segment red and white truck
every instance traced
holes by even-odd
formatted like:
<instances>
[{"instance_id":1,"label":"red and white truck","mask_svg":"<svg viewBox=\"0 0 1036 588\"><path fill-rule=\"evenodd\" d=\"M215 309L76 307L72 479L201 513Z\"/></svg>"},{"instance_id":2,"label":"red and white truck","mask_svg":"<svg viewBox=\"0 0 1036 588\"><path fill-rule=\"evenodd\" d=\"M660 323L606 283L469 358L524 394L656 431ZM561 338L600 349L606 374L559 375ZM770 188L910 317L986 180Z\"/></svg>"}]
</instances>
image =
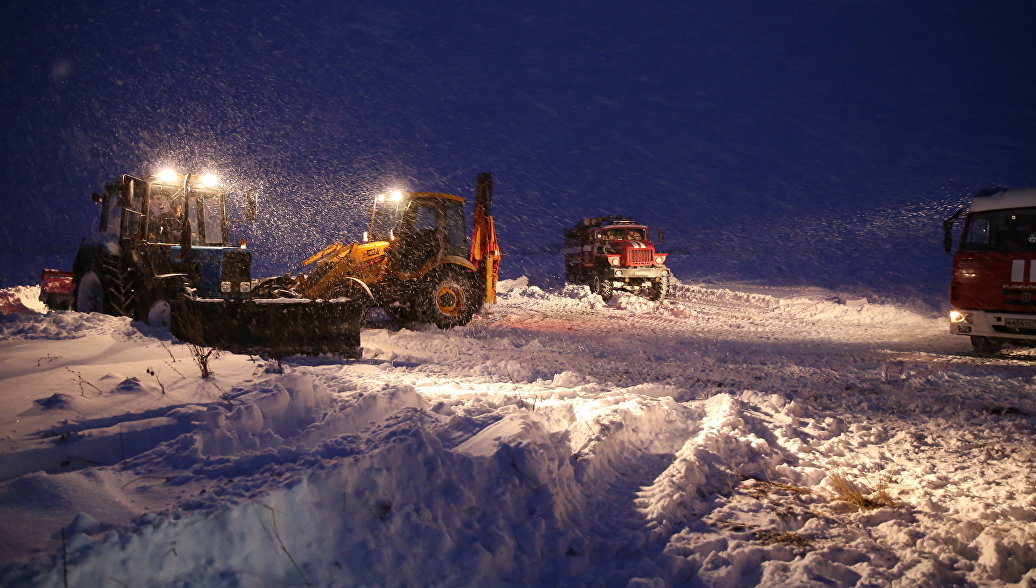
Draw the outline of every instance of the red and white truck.
<instances>
[{"instance_id":1,"label":"red and white truck","mask_svg":"<svg viewBox=\"0 0 1036 588\"><path fill-rule=\"evenodd\" d=\"M615 290L627 291L654 300L662 300L669 292L671 271L664 265L668 254L657 251L651 237L654 232L658 243L662 241L661 230L642 225L627 217L609 216L585 219L566 230L564 249L566 280L571 283L589 285L592 291L606 300L611 298Z\"/></svg>"},{"instance_id":2,"label":"red and white truck","mask_svg":"<svg viewBox=\"0 0 1036 588\"><path fill-rule=\"evenodd\" d=\"M969 336L976 351L983 355L996 354L1006 344L1021 346L1036 346L1036 189L1013 190L997 188L982 191L973 196L965 218L964 228L953 262L952 280L950 284L950 330L952 334ZM946 251L951 251L953 222L965 214L961 209L943 223Z\"/></svg>"}]
</instances>

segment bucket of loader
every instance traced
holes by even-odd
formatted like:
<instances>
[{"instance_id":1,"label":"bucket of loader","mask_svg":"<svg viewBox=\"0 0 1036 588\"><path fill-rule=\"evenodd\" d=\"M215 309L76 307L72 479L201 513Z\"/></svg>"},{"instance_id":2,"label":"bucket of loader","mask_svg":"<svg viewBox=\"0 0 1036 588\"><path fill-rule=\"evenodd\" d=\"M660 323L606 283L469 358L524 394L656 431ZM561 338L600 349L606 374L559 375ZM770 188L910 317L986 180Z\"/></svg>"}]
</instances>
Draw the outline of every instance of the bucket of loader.
<instances>
[{"instance_id":1,"label":"bucket of loader","mask_svg":"<svg viewBox=\"0 0 1036 588\"><path fill-rule=\"evenodd\" d=\"M240 353L279 359L291 355L307 355L330 354L353 359L361 357L360 334L367 305L358 300L338 299L330 301L286 298L276 299L232 300L185 298L171 302L171 330L173 335L188 343Z\"/></svg>"}]
</instances>

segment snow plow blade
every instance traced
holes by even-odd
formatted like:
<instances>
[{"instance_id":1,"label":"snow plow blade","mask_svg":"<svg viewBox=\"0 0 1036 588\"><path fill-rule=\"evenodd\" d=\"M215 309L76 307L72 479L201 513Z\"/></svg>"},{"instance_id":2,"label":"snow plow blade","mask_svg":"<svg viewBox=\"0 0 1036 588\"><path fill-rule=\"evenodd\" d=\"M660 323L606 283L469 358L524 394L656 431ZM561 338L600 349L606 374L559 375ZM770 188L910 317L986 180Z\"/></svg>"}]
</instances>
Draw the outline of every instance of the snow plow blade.
<instances>
[{"instance_id":1,"label":"snow plow blade","mask_svg":"<svg viewBox=\"0 0 1036 588\"><path fill-rule=\"evenodd\" d=\"M210 299L182 299L171 302L171 333L179 339L196 345L226 350L235 353L250 354L277 359L292 355L307 355L330 354L357 360L361 356L360 335L366 305L354 300L315 301L303 299L273 299L241 301Z\"/></svg>"}]
</instances>

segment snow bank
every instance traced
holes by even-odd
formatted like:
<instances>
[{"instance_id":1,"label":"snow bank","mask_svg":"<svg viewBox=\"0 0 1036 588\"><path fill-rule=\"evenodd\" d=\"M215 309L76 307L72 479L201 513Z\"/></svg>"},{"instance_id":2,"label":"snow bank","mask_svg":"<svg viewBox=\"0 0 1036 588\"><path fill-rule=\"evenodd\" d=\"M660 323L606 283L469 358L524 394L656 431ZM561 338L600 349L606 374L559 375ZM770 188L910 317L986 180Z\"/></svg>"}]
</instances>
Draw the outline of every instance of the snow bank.
<instances>
[{"instance_id":1,"label":"snow bank","mask_svg":"<svg viewBox=\"0 0 1036 588\"><path fill-rule=\"evenodd\" d=\"M1031 458L1036 427L1031 360L1023 353L992 360L968 356L940 321L892 305L828 300L812 291L771 295L710 285L678 288L674 299L656 303L620 294L606 304L582 286L546 291L521 279L501 282L500 302L464 328L363 331L364 359L288 358L281 366L229 353L213 360L214 379L201 381L185 346L126 319L62 312L0 318L0 405L10 424L0 438L0 582L9 585L61 586L106 584L195 585L567 584L744 586L759 585L1019 584L1035 582L1036 504ZM844 486L859 490L860 505L846 499Z\"/></svg>"}]
</instances>

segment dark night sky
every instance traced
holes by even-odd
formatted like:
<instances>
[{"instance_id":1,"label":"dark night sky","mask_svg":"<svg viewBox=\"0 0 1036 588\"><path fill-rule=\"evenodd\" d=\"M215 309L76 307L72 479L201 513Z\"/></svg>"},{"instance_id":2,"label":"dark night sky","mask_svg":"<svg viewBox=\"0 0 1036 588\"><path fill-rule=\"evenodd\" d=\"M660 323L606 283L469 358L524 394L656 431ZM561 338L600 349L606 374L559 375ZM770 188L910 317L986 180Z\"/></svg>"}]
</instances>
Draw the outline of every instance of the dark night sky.
<instances>
[{"instance_id":1,"label":"dark night sky","mask_svg":"<svg viewBox=\"0 0 1036 588\"><path fill-rule=\"evenodd\" d=\"M7 0L0 9L0 174L7 213L0 222L0 247L6 252L60 253L70 258L97 214L87 195L121 172L145 173L165 164L216 169L242 186L262 187L264 217L247 231L263 267L282 272L324 242L355 232L372 193L389 184L470 195L478 171L495 173L499 229L506 253L529 253L558 247L562 227L588 215L625 212L666 228L677 274L709 274L836 285L872 281L881 273L892 285L922 280L921 294L939 291L945 266L936 222L974 190L992 185L1032 186L1036 157L1036 2L917 1L663 2L466 3L316 2L67 2Z\"/></svg>"}]
</instances>

